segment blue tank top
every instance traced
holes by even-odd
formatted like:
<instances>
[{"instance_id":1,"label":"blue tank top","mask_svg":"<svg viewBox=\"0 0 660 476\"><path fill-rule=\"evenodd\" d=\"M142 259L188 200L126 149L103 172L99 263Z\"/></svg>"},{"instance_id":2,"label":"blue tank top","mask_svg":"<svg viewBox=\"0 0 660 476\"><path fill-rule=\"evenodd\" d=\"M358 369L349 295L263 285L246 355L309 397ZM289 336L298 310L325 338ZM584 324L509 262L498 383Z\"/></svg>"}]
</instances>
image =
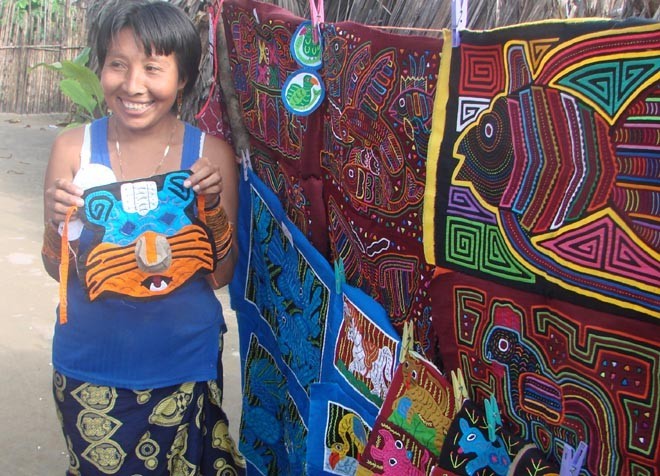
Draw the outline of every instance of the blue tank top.
<instances>
[{"instance_id":1,"label":"blue tank top","mask_svg":"<svg viewBox=\"0 0 660 476\"><path fill-rule=\"evenodd\" d=\"M62 374L87 382L137 390L162 387L190 381L203 381L217 378L219 333L226 331L220 303L204 278L196 279L164 297L147 301L140 301L115 297L100 297L91 303L75 275L68 279L68 322L62 326L56 318L53 345L53 366ZM91 148L91 162L110 166L107 144L107 117L92 123L90 128ZM182 169L188 169L200 155L201 131L186 123L181 164Z\"/></svg>"}]
</instances>

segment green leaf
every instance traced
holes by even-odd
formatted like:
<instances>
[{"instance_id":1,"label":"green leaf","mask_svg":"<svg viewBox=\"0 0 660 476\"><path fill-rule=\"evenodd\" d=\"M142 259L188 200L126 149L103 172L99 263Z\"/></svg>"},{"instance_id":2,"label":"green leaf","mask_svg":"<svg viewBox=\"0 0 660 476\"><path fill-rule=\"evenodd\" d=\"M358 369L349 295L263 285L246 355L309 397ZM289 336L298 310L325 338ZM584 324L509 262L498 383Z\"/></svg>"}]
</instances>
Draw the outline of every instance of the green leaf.
<instances>
[{"instance_id":1,"label":"green leaf","mask_svg":"<svg viewBox=\"0 0 660 476\"><path fill-rule=\"evenodd\" d=\"M74 62L65 60L66 61L62 61L62 68L61 72L66 78L71 79L79 83L83 89L96 99L97 103L101 104L104 97L102 88L98 76L90 69L88 67L76 64Z\"/></svg>"},{"instance_id":2,"label":"green leaf","mask_svg":"<svg viewBox=\"0 0 660 476\"><path fill-rule=\"evenodd\" d=\"M63 93L64 94L71 99L74 104L84 109L89 113L90 117L94 117L94 110L96 109L97 103L93 96L83 89L80 83L72 79L63 79L60 83L60 88Z\"/></svg>"},{"instance_id":3,"label":"green leaf","mask_svg":"<svg viewBox=\"0 0 660 476\"><path fill-rule=\"evenodd\" d=\"M78 64L76 65L86 66L88 63L91 49L90 47L86 47L73 59L73 63Z\"/></svg>"},{"instance_id":4,"label":"green leaf","mask_svg":"<svg viewBox=\"0 0 660 476\"><path fill-rule=\"evenodd\" d=\"M63 66L60 62L48 63L42 63L44 62L36 64L28 69L30 72L39 67L44 67L50 70L54 71L61 72Z\"/></svg>"}]
</instances>

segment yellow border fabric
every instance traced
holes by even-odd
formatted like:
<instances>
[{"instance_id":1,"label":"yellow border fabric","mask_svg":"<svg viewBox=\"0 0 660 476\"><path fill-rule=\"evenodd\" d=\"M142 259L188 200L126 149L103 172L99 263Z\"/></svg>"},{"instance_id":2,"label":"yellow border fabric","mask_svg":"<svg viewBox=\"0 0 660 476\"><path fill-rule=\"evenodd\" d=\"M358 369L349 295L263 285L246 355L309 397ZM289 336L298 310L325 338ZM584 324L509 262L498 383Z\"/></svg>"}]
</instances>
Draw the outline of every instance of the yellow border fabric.
<instances>
[{"instance_id":1,"label":"yellow border fabric","mask_svg":"<svg viewBox=\"0 0 660 476\"><path fill-rule=\"evenodd\" d=\"M445 130L446 120L446 108L449 97L449 77L451 69L452 49L452 30L443 30L443 44L433 109L431 134L429 139L428 150L426 180L423 211L423 240L425 259L430 265L435 265L435 208L437 184L437 172L440 149Z\"/></svg>"}]
</instances>

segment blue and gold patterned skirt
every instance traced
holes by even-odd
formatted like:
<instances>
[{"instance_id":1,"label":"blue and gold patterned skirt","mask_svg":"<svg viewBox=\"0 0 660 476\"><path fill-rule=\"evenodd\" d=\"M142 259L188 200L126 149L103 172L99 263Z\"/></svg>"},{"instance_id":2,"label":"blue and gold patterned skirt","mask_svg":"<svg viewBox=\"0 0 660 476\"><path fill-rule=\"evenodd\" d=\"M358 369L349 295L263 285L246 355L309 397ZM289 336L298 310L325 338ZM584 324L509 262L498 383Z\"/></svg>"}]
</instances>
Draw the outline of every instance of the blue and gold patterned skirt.
<instances>
[{"instance_id":1,"label":"blue and gold patterned skirt","mask_svg":"<svg viewBox=\"0 0 660 476\"><path fill-rule=\"evenodd\" d=\"M245 474L245 461L238 451L229 433L227 417L221 407L221 389L215 380L206 382L191 382L163 388L139 391L95 385L67 377L55 371L53 382L53 388L58 414L66 441L70 459L67 475L159 475L182 476L213 475L232 476Z\"/></svg>"}]
</instances>

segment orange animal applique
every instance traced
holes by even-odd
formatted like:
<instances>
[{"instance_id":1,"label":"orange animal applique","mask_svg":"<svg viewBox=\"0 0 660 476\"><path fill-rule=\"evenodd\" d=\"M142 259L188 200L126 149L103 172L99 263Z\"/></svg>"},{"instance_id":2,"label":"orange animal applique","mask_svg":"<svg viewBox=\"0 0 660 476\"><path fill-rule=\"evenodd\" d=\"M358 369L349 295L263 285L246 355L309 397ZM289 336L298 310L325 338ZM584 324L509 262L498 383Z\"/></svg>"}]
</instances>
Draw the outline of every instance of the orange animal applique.
<instances>
[{"instance_id":1,"label":"orange animal applique","mask_svg":"<svg viewBox=\"0 0 660 476\"><path fill-rule=\"evenodd\" d=\"M78 271L79 277L91 300L107 294L143 299L167 295L200 273L213 272L215 251L208 228L194 215L195 193L182 185L191 172L179 171L140 180L117 183L89 189L84 195L85 205L82 219L85 225L85 231L81 237L81 246L88 239L90 244L78 259Z\"/></svg>"}]
</instances>

